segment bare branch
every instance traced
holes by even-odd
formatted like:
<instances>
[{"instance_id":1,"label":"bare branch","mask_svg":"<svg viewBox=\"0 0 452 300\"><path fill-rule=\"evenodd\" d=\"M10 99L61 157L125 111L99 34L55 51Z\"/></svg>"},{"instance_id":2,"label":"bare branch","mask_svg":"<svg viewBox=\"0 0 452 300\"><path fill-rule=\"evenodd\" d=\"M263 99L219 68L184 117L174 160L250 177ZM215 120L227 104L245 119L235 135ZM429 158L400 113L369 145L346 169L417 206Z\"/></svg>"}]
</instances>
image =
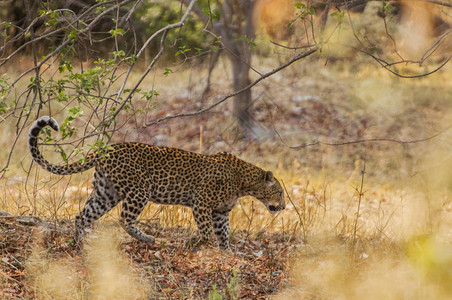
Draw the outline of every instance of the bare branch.
<instances>
[{"instance_id":1,"label":"bare branch","mask_svg":"<svg viewBox=\"0 0 452 300\"><path fill-rule=\"evenodd\" d=\"M270 41L271 43L283 48L291 50L296 50L300 49L309 48L315 47L315 45L309 45L311 44L299 46L287 46L274 41Z\"/></svg>"},{"instance_id":2,"label":"bare branch","mask_svg":"<svg viewBox=\"0 0 452 300\"><path fill-rule=\"evenodd\" d=\"M450 29L444 33L439 37L437 39L431 46L431 47L426 50L424 54L420 60L420 63L422 63L435 52L442 43L447 36L452 33L452 29Z\"/></svg>"},{"instance_id":3,"label":"bare branch","mask_svg":"<svg viewBox=\"0 0 452 300\"><path fill-rule=\"evenodd\" d=\"M337 6L344 6L351 7L355 5L359 5L374 1L375 2L384 2L388 0L311 0L313 4L316 4L327 5L331 1L331 4ZM430 3L442 6L448 7L452 7L452 3L448 1L436 0L398 0L397 2L403 3L421 2Z\"/></svg>"},{"instance_id":4,"label":"bare branch","mask_svg":"<svg viewBox=\"0 0 452 300\"><path fill-rule=\"evenodd\" d=\"M329 13L331 6L331 0L328 0L325 6L324 11L321 18L321 26L320 24L321 29L320 29L322 37L323 37L323 35L328 18Z\"/></svg>"},{"instance_id":5,"label":"bare branch","mask_svg":"<svg viewBox=\"0 0 452 300\"><path fill-rule=\"evenodd\" d=\"M189 14L193 8L197 1L198 0L191 0L190 4L188 5L185 13L179 22L165 26L165 27L157 31L148 38L142 47L137 54L137 58L140 57L146 48L159 34L163 33L160 45L160 49L158 53L154 58L150 64L145 72L138 81L134 87L123 101L114 114L109 117L108 120L113 120L124 107L129 100L147 75L161 56L163 52L164 48L164 41L168 32L173 29L178 28L184 26L186 20ZM116 101L119 102L121 96L124 90L129 76L135 64L134 62L129 68L125 79L119 91L118 90Z\"/></svg>"},{"instance_id":6,"label":"bare branch","mask_svg":"<svg viewBox=\"0 0 452 300\"><path fill-rule=\"evenodd\" d=\"M278 72L287 67L293 63L314 53L320 48L316 46L312 49L308 51L297 54L292 59L276 68L271 71L261 75L260 77L250 84L242 89L231 93L225 96L216 102L208 106L197 111L185 113L176 114L164 117L151 122L145 124L145 127L152 126L171 119L185 117L190 117L198 115L208 111L219 105L229 99L251 88L263 80Z\"/></svg>"},{"instance_id":7,"label":"bare branch","mask_svg":"<svg viewBox=\"0 0 452 300\"><path fill-rule=\"evenodd\" d=\"M396 41L390 32L385 15L383 18L385 33L391 42L393 47L393 52L400 60L392 62L389 62L385 59L381 57L382 55L369 50L369 49L358 36L352 21L350 14L348 14L351 27L354 36L360 47L350 47L353 49L371 57L385 69L394 75L401 78L418 78L430 75L442 69L451 59L452 55L444 59L444 61L437 67L430 71L415 75L404 75L391 68L392 67L401 64L415 64L422 65L440 47L452 32L452 29L449 29L436 39L424 52L419 60L408 60L403 57L398 50ZM421 2L430 2L428 1L418 0ZM339 3L350 2L343 1ZM373 0L377 2L381 0ZM370 2L371 0L363 2ZM398 2L404 2L403 0Z\"/></svg>"},{"instance_id":8,"label":"bare branch","mask_svg":"<svg viewBox=\"0 0 452 300\"><path fill-rule=\"evenodd\" d=\"M350 141L336 142L334 143L318 141L294 146L288 145L273 124L273 129L276 134L282 143L287 147L291 149L298 149L321 145L332 146L344 146L348 145L365 143L382 142L387 142L399 144L403 145L419 143L429 141L437 137L446 132L452 128L452 126L447 127L440 131L435 134L423 139L407 140L402 140L391 138L373 138Z\"/></svg>"},{"instance_id":9,"label":"bare branch","mask_svg":"<svg viewBox=\"0 0 452 300\"><path fill-rule=\"evenodd\" d=\"M116 0L112 0L104 2L92 6L74 20L64 27L55 30L26 42L20 46L12 53L8 57L1 59L3 62L0 63L0 67L4 64L26 47L31 44L38 42L58 33L63 32L68 28L72 28L74 24L75 24L84 18L87 14L91 12L100 6L105 5L112 3L116 3ZM99 17L102 17L111 11L130 2L135 0L126 0L112 7L108 10L99 15ZM81 34L87 32L92 29L92 26L94 26L100 18L97 18L90 23L90 27L80 31ZM65 44L59 47L48 56L44 62L46 61L65 46L71 41L66 41ZM36 23L40 18L32 21L25 31L25 33L28 32L35 22Z\"/></svg>"},{"instance_id":10,"label":"bare branch","mask_svg":"<svg viewBox=\"0 0 452 300\"><path fill-rule=\"evenodd\" d=\"M70 39L66 39L52 52L44 57L40 62L40 63L22 73L10 86L12 87L26 75L31 72L38 68L39 68L58 53L66 46L72 41ZM107 9L96 17L87 27L79 31L79 34L84 34L88 32L96 25L99 20L109 13L122 6L135 0L124 0L116 5L111 7ZM15 52L6 58L5 57L5 62L9 60L13 56L17 54L17 50ZM71 25L78 21L82 18L81 14ZM116 2L115 0L110 2ZM35 39L33 42L37 41ZM43 37L39 38L40 39Z\"/></svg>"},{"instance_id":11,"label":"bare branch","mask_svg":"<svg viewBox=\"0 0 452 300\"><path fill-rule=\"evenodd\" d=\"M374 59L376 61L385 69L394 75L395 75L401 78L412 78L410 79L424 77L432 74L438 71L444 67L452 58L452 55L450 56L442 63L436 68L433 70L425 73L414 75L404 75L397 72L389 68L391 66L399 64L413 63L417 63L421 64L423 62L419 61L408 61L404 60L397 62L392 63L388 63L382 59L377 57L373 54L364 50L354 48L357 50L368 55Z\"/></svg>"}]
</instances>

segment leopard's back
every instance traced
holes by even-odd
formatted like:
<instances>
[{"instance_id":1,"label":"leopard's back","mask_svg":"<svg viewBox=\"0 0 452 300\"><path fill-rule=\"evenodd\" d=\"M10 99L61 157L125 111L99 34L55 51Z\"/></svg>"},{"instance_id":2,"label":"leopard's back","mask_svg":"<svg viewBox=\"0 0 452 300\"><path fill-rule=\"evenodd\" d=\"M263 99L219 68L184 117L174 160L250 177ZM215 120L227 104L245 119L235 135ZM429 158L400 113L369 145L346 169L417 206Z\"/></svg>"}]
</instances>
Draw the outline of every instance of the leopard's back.
<instances>
[{"instance_id":1,"label":"leopard's back","mask_svg":"<svg viewBox=\"0 0 452 300\"><path fill-rule=\"evenodd\" d=\"M233 167L226 164L215 156L211 156L187 151L181 149L157 146L139 143L123 143L112 145L113 150L108 152L108 157L103 160L99 161L96 171L102 173L114 186L121 194L126 194L130 189L143 188L149 191L149 201L165 204L179 204L192 206L193 198L193 193L202 189L209 189L208 194L212 196L221 194L225 195L237 193L239 184Z\"/></svg>"}]
</instances>

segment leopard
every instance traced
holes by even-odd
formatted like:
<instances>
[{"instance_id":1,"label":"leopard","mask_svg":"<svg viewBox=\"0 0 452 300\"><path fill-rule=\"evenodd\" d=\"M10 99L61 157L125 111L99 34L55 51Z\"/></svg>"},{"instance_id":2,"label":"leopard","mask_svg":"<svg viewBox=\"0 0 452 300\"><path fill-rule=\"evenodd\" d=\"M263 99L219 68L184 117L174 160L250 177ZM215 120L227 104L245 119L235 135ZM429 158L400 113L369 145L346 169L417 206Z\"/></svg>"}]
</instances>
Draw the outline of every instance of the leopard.
<instances>
[{"instance_id":1,"label":"leopard","mask_svg":"<svg viewBox=\"0 0 452 300\"><path fill-rule=\"evenodd\" d=\"M82 243L87 230L97 220L111 210L121 202L119 222L121 226L129 235L142 242L151 244L155 243L155 237L139 229L137 219L148 202L166 205L179 205L190 207L199 233L190 240L193 246L212 242L221 249L230 251L229 234L229 214L241 197L250 196L258 200L273 214L285 209L284 191L280 183L271 172L240 159L231 153L225 152L208 155L180 149L135 142L125 142L109 145L103 153L91 152L83 160L69 163L53 164L44 158L38 147L38 138L44 127L48 126L58 132L59 126L56 120L48 115L35 120L29 129L28 144L33 161L48 172L59 175L69 175L86 171L95 167L92 181L93 189L80 213L76 215L74 240L78 243Z\"/></svg>"}]
</instances>

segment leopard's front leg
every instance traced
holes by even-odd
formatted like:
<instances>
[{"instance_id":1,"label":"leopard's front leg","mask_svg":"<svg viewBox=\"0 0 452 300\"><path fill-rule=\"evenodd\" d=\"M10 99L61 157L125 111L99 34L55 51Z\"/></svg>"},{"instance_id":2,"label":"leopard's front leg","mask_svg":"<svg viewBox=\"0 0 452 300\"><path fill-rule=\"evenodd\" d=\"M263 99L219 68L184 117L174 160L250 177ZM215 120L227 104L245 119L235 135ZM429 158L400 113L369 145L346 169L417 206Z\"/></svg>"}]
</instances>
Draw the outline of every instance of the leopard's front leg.
<instances>
[{"instance_id":1,"label":"leopard's front leg","mask_svg":"<svg viewBox=\"0 0 452 300\"><path fill-rule=\"evenodd\" d=\"M222 210L216 211L215 209L212 213L213 226L215 235L219 244L219 247L223 250L229 250L229 216L230 210Z\"/></svg>"},{"instance_id":2,"label":"leopard's front leg","mask_svg":"<svg viewBox=\"0 0 452 300\"><path fill-rule=\"evenodd\" d=\"M199 238L193 238L190 242L190 246L198 246L204 244L210 240L213 236L212 213L212 209L200 201L194 205L192 210L193 216L198 228L199 234Z\"/></svg>"}]
</instances>

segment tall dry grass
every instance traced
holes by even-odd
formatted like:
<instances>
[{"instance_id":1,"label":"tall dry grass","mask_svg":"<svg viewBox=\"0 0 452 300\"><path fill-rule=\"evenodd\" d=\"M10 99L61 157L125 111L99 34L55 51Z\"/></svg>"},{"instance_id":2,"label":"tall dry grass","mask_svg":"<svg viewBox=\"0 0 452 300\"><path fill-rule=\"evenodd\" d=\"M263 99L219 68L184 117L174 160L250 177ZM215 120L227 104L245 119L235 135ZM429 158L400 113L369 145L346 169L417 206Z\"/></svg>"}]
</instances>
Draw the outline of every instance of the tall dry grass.
<instances>
[{"instance_id":1,"label":"tall dry grass","mask_svg":"<svg viewBox=\"0 0 452 300\"><path fill-rule=\"evenodd\" d=\"M419 174L397 181L395 185L378 183L370 177L363 187L360 182L366 175L356 173L341 185L338 181L331 183L331 198L324 202L327 206L325 215L320 209L312 218L320 220L310 229L309 234L302 234L306 238L300 246L292 261L291 280L286 289L272 299L450 299L452 295L451 285L452 277L452 204L450 195L452 180L450 150L438 150L451 143L437 140L436 151L422 162ZM305 199L304 193L294 193L295 203L300 203L297 198ZM361 199L358 195L363 191Z\"/></svg>"},{"instance_id":2,"label":"tall dry grass","mask_svg":"<svg viewBox=\"0 0 452 300\"><path fill-rule=\"evenodd\" d=\"M117 228L103 226L88 237L84 246L84 257L65 257L58 259L53 259L46 249L39 248L39 241L34 248L32 256L28 259L27 266L30 285L37 299L148 299L151 292L146 278L136 270L131 262L119 251L120 235Z\"/></svg>"}]
</instances>

